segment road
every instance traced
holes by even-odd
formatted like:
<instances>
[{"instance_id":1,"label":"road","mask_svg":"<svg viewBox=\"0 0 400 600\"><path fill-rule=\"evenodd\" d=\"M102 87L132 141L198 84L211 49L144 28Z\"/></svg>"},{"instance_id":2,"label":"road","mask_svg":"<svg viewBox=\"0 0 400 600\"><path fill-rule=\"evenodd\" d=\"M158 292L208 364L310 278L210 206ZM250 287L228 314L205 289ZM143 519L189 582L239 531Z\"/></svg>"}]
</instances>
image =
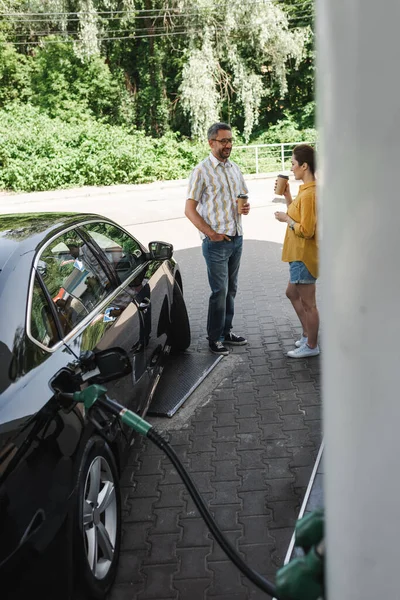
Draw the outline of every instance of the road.
<instances>
[{"instance_id":1,"label":"road","mask_svg":"<svg viewBox=\"0 0 400 600\"><path fill-rule=\"evenodd\" d=\"M200 238L197 231L183 214L186 195L187 180L173 182L158 182L149 184L112 186L100 188L81 188L51 192L41 192L18 194L0 194L0 214L27 212L92 212L104 215L118 222L145 244L157 238L172 243L177 250L200 246ZM275 210L285 210L285 205L273 201L275 177L270 175L263 178L248 176L246 180L249 190L249 198L251 205L251 211L244 221L245 238L279 243L283 241L285 226L274 219ZM292 193L297 193L298 183L291 180Z\"/></svg>"}]
</instances>

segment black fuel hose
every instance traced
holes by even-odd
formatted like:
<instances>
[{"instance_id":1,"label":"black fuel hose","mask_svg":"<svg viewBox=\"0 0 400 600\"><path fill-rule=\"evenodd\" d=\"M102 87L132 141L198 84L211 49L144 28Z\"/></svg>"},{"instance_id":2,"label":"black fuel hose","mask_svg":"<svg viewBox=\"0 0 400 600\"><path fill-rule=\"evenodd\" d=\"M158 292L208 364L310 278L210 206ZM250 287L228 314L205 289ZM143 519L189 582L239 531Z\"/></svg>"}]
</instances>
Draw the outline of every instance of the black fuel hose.
<instances>
[{"instance_id":1,"label":"black fuel hose","mask_svg":"<svg viewBox=\"0 0 400 600\"><path fill-rule=\"evenodd\" d=\"M222 549L243 574L259 588L274 598L278 598L275 586L261 575L246 564L221 531L215 521L192 479L173 449L160 433L151 427L147 433L147 437L167 455L179 474L207 526L215 539Z\"/></svg>"}]
</instances>

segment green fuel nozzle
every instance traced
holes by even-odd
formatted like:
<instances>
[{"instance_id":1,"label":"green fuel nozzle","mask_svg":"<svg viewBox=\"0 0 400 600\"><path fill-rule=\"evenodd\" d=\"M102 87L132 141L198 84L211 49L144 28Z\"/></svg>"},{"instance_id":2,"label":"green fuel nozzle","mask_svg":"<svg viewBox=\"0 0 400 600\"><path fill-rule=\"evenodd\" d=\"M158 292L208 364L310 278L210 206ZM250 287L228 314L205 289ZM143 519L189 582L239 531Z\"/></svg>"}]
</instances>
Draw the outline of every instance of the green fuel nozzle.
<instances>
[{"instance_id":1,"label":"green fuel nozzle","mask_svg":"<svg viewBox=\"0 0 400 600\"><path fill-rule=\"evenodd\" d=\"M121 421L129 427L142 435L146 436L152 427L149 423L133 412L127 409L108 397L106 394L107 389L103 386L96 384L92 384L85 389L79 392L75 392L73 395L74 402L83 404L86 410L88 410L96 403L101 407L106 409L115 415L120 417Z\"/></svg>"}]
</instances>

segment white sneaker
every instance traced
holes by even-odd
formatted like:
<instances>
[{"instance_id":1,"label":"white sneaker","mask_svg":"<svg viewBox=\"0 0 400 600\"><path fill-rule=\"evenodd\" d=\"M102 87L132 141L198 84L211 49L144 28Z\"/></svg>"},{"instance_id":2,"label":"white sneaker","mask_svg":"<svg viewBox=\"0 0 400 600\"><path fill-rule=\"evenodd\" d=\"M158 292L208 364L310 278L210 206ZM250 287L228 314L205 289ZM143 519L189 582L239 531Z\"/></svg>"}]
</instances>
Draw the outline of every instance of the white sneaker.
<instances>
[{"instance_id":1,"label":"white sneaker","mask_svg":"<svg viewBox=\"0 0 400 600\"><path fill-rule=\"evenodd\" d=\"M298 348L302 346L307 343L308 339L309 338L303 335L302 336L299 340L298 339L295 343L295 346Z\"/></svg>"},{"instance_id":2,"label":"white sneaker","mask_svg":"<svg viewBox=\"0 0 400 600\"><path fill-rule=\"evenodd\" d=\"M286 356L293 358L305 358L310 357L317 356L321 353L320 352L318 344L315 348L310 348L307 343L303 345L294 350L288 352Z\"/></svg>"}]
</instances>

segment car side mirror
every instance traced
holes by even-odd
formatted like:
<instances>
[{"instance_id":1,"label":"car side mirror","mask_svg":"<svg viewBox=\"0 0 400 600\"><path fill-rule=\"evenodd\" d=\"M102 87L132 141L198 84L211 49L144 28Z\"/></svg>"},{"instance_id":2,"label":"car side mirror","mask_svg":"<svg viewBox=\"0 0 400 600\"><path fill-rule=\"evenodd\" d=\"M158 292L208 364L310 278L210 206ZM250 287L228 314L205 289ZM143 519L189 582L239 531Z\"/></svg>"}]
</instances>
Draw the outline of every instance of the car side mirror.
<instances>
[{"instance_id":1,"label":"car side mirror","mask_svg":"<svg viewBox=\"0 0 400 600\"><path fill-rule=\"evenodd\" d=\"M160 241L153 241L149 243L149 251L146 255L146 260L168 260L172 258L173 252L173 246L172 244Z\"/></svg>"}]
</instances>

